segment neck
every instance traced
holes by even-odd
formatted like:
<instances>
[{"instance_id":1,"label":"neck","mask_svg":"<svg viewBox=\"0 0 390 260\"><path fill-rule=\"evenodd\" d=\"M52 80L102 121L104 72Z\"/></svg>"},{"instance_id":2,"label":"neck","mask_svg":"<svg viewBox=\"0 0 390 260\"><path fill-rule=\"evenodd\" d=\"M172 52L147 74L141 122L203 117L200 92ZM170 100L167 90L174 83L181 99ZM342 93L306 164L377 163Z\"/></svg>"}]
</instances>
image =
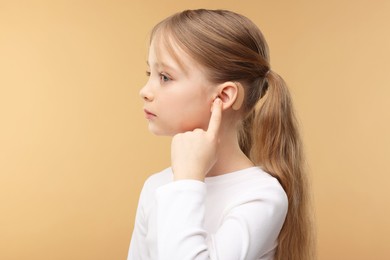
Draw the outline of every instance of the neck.
<instances>
[{"instance_id":1,"label":"neck","mask_svg":"<svg viewBox=\"0 0 390 260\"><path fill-rule=\"evenodd\" d=\"M244 153L240 149L238 140L238 136L236 128L231 126L221 126L220 139L217 155L217 161L207 174L207 177L216 176L240 170L255 166Z\"/></svg>"}]
</instances>

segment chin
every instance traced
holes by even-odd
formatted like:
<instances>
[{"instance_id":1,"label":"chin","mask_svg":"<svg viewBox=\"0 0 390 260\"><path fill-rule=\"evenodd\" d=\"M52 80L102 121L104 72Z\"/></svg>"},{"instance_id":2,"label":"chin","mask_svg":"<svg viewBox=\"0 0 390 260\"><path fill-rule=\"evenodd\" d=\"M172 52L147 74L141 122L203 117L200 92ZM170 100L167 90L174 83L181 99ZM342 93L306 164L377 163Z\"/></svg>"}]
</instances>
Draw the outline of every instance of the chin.
<instances>
[{"instance_id":1,"label":"chin","mask_svg":"<svg viewBox=\"0 0 390 260\"><path fill-rule=\"evenodd\" d=\"M207 129L207 127L203 127L199 125L182 125L174 127L173 126L169 127L162 127L161 125L159 126L150 122L148 126L149 131L153 134L157 136L171 136L171 137L179 133L184 133L190 131L192 131L197 128L205 130Z\"/></svg>"},{"instance_id":2,"label":"chin","mask_svg":"<svg viewBox=\"0 0 390 260\"><path fill-rule=\"evenodd\" d=\"M151 133L157 136L173 136L178 133L180 132L176 131L175 131L164 129L159 128L154 126L150 124L148 128Z\"/></svg>"}]
</instances>

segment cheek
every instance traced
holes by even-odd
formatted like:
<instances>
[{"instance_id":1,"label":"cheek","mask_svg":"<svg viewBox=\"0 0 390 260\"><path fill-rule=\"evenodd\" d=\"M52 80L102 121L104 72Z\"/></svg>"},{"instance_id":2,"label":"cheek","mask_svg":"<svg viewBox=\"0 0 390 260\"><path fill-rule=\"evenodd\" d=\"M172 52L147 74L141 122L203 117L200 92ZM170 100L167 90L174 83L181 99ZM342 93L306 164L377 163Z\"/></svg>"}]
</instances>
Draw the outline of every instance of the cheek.
<instances>
[{"instance_id":1,"label":"cheek","mask_svg":"<svg viewBox=\"0 0 390 260\"><path fill-rule=\"evenodd\" d=\"M183 103L182 106L177 108L177 115L179 120L180 126L184 131L191 131L196 128L200 128L206 130L208 126L210 115L210 105L205 102L197 103L192 102L190 103Z\"/></svg>"},{"instance_id":2,"label":"cheek","mask_svg":"<svg viewBox=\"0 0 390 260\"><path fill-rule=\"evenodd\" d=\"M210 97L211 95L204 89L199 89L200 86L196 85L186 86L186 91L180 92L165 93L163 100L164 104L161 104L161 108L164 108L165 114L164 112L166 126L177 132L191 131L197 128L207 129L211 113L211 109L212 101Z\"/></svg>"}]
</instances>

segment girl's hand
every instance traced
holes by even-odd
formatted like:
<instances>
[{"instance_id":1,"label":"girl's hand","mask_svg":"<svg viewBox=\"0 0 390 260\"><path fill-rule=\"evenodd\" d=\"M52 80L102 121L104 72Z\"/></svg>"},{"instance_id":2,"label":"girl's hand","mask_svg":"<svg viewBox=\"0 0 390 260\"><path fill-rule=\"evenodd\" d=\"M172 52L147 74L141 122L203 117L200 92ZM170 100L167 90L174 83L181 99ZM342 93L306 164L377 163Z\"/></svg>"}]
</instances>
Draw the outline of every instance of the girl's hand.
<instances>
[{"instance_id":1,"label":"girl's hand","mask_svg":"<svg viewBox=\"0 0 390 260\"><path fill-rule=\"evenodd\" d=\"M222 101L218 98L214 100L212 108L211 117L207 131L200 129L178 134L173 137L171 145L171 162L175 180L186 179L193 179L203 181L206 175L215 163L217 159L217 147L219 139L219 128L221 123L222 113Z\"/></svg>"}]
</instances>

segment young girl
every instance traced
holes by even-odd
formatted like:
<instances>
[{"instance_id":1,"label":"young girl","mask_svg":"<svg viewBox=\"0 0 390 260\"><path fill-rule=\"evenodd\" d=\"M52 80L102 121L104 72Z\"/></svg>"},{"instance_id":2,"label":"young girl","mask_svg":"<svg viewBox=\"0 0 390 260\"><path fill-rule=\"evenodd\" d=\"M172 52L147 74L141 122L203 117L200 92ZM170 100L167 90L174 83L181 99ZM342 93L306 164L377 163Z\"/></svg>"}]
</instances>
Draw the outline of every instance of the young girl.
<instances>
[{"instance_id":1,"label":"young girl","mask_svg":"<svg viewBox=\"0 0 390 260\"><path fill-rule=\"evenodd\" d=\"M306 175L303 170L302 148L288 90L282 78L270 68L268 48L263 36L257 27L244 16L225 10L202 10L186 10L167 18L155 26L152 32L148 58L148 81L139 93L144 101L144 110L151 133L173 136L171 147L171 167L151 176L145 183L141 193L129 252L128 260L143 260L150 259L169 260L212 259L230 260L243 259L254 260L258 259L313 260L313 254Z\"/></svg>"}]
</instances>

